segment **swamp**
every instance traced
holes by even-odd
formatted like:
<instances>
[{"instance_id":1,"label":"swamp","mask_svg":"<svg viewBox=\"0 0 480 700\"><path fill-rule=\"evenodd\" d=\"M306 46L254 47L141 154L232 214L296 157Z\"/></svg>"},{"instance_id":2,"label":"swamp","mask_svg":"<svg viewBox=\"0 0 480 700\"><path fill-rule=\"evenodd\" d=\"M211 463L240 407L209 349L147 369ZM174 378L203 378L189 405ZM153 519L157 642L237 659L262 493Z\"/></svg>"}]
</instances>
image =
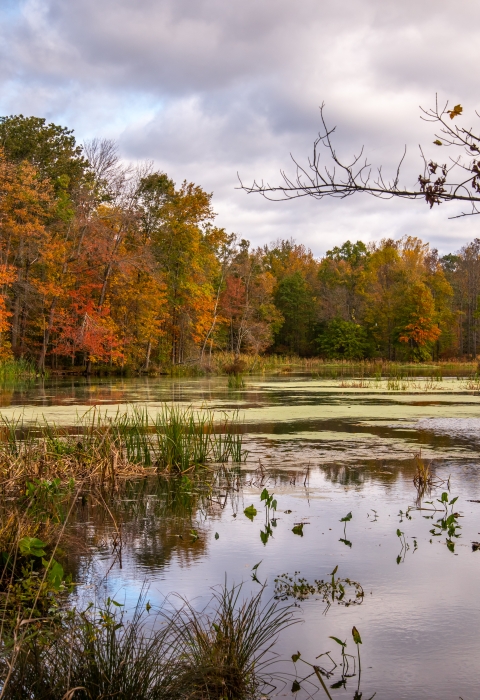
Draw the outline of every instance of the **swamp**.
<instances>
[{"instance_id":1,"label":"swamp","mask_svg":"<svg viewBox=\"0 0 480 700\"><path fill-rule=\"evenodd\" d=\"M288 698L473 700L477 695L476 661L479 653L480 493L478 454L480 439L480 379L471 367L438 365L391 368L386 372L332 365L310 371L281 370L241 376L101 378L57 377L6 384L1 389L0 461L2 492L0 541L2 561L0 596L2 634L0 698L190 698L207 699Z\"/></svg>"}]
</instances>

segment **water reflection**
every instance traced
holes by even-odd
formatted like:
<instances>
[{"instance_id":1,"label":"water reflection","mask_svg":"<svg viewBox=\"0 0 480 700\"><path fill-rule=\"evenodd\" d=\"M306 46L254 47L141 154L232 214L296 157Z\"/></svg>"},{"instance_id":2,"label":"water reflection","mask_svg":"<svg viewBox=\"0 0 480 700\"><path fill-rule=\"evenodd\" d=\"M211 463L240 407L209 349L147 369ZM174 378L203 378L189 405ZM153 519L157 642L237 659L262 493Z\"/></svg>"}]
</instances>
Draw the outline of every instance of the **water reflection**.
<instances>
[{"instance_id":1,"label":"water reflection","mask_svg":"<svg viewBox=\"0 0 480 700\"><path fill-rule=\"evenodd\" d=\"M86 544L70 557L82 583L77 594L84 599L94 594L88 586L100 580L107 591L133 602L144 580L148 581L150 602L159 604L172 590L202 605L212 586L227 579L257 589L256 580L267 583L267 593L274 594L274 580L283 572L300 572L305 581L330 581L337 565L336 576L359 583L365 596L362 606L332 606L325 618L323 594L299 601L305 619L301 631L293 629L280 640L280 651L288 660L299 648L309 661L332 648L331 635L344 641L355 624L362 634L362 685L368 698L374 691L385 699L475 697L474 660L480 651L477 630L480 623L480 611L476 602L480 557L472 551L471 542L477 540L480 492L476 464L459 461L438 461L435 468L437 479L450 480L449 515L452 505L461 517L462 535L451 552L445 544L445 532L440 539L431 536L432 520L425 520L426 512L417 510L417 491L413 482L416 466L415 459L390 463L387 470L374 461L350 469L333 464L318 468L247 467L202 479L147 479L130 483L119 494L103 494L112 514L107 513L93 494L78 504L72 529ZM274 523L266 540L258 535L265 530L265 500L260 500L264 488L278 500ZM332 676L330 686L333 698L352 696L349 684L333 687L339 678ZM113 549L115 530L122 529L122 557ZM242 511L253 503L257 514L249 520ZM442 499L443 486L433 489L429 500ZM303 522L302 537L295 536L294 527ZM406 673L397 674L399 659ZM295 697L304 699L303 686ZM346 547L342 539L354 544Z\"/></svg>"}]
</instances>

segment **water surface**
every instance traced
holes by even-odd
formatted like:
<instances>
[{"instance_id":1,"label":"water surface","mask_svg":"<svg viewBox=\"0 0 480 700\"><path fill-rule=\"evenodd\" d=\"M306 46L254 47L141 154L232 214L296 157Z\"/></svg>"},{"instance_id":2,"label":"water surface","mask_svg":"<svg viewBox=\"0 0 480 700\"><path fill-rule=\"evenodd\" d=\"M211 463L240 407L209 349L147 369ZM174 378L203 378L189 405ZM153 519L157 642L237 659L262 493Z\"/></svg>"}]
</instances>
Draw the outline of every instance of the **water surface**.
<instances>
[{"instance_id":1,"label":"water surface","mask_svg":"<svg viewBox=\"0 0 480 700\"><path fill-rule=\"evenodd\" d=\"M348 651L355 653L350 631L355 624L362 636L362 691L364 700L376 692L376 698L391 700L418 698L442 700L478 698L478 659L480 655L479 551L472 551L472 543L480 540L480 492L478 473L480 399L464 380L448 379L435 383L417 378L407 391L388 391L386 382L365 381L363 386L346 386L343 380L277 376L248 378L245 390L229 391L225 378L172 380L166 378L45 383L3 396L2 415L31 421L39 417L67 425L85 410L127 410L133 404L145 405L152 414L165 402L173 401L221 412L241 411L249 455L246 464L230 475L230 491L220 478L211 496L191 482L171 485L149 479L131 485L117 505L116 516L122 524L123 544L121 562L113 546L115 527L93 498L78 507L71 527L86 544L70 556L79 584L77 595L82 601L93 595L96 587L132 605L146 581L151 604L160 604L172 591L202 606L216 584L245 582L245 590L257 591L259 583L252 581L252 567L261 561L256 573L267 586L266 596L274 594L274 580L279 574L299 571L307 580L325 579L338 564L338 575L360 582L366 592L363 604L354 606L332 605L326 614L323 601L314 596L299 603L297 610L303 622L282 635L277 649L286 660L299 650L309 661L328 650L339 661L339 648L329 635L348 640ZM452 553L446 545L446 536L434 537L430 531L442 512L406 509L416 506L413 455L421 452L436 475L438 487L423 499L435 501L448 486L449 499L458 496L455 506L461 528ZM278 500L277 520L265 545L259 533L265 532L265 511L259 495L265 486ZM353 698L357 687L357 677L347 679L346 688L331 689L332 698ZM268 694L272 697L291 697L291 681ZM259 513L251 522L242 511L253 503ZM308 685L304 683L296 698L307 697ZM303 537L291 531L303 521ZM345 529L339 519L352 512ZM340 679L338 671L327 681L331 685ZM282 669L293 672L291 661Z\"/></svg>"}]
</instances>

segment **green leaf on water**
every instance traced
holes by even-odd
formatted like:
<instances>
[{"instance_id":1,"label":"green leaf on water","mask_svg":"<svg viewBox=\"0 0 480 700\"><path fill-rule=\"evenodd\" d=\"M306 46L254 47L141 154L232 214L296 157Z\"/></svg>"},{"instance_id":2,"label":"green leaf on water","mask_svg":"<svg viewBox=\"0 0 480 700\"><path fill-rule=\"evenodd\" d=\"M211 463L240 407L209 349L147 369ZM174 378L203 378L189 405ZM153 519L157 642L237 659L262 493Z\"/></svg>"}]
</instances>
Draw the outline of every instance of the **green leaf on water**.
<instances>
[{"instance_id":1,"label":"green leaf on water","mask_svg":"<svg viewBox=\"0 0 480 700\"><path fill-rule=\"evenodd\" d=\"M397 529L396 533L399 538L401 537L403 533L399 530L401 529Z\"/></svg>"},{"instance_id":2,"label":"green leaf on water","mask_svg":"<svg viewBox=\"0 0 480 700\"><path fill-rule=\"evenodd\" d=\"M292 528L292 532L296 535L302 536L303 538L303 523L301 523L296 525Z\"/></svg>"},{"instance_id":3,"label":"green leaf on water","mask_svg":"<svg viewBox=\"0 0 480 700\"><path fill-rule=\"evenodd\" d=\"M333 576L337 573L338 569L338 565L336 565L334 569L331 573L331 574L328 575Z\"/></svg>"},{"instance_id":4,"label":"green leaf on water","mask_svg":"<svg viewBox=\"0 0 480 700\"><path fill-rule=\"evenodd\" d=\"M253 518L257 515L257 511L253 504L252 505L248 507L244 510L244 515L245 513L246 517L253 521Z\"/></svg>"},{"instance_id":5,"label":"green leaf on water","mask_svg":"<svg viewBox=\"0 0 480 700\"><path fill-rule=\"evenodd\" d=\"M356 644L362 644L362 640L359 632L355 626L353 626L352 631L352 636L355 643Z\"/></svg>"},{"instance_id":6,"label":"green leaf on water","mask_svg":"<svg viewBox=\"0 0 480 700\"><path fill-rule=\"evenodd\" d=\"M329 638L330 638L343 647L347 646L346 645L346 642L343 642L338 638L334 636L330 636Z\"/></svg>"},{"instance_id":7,"label":"green leaf on water","mask_svg":"<svg viewBox=\"0 0 480 700\"><path fill-rule=\"evenodd\" d=\"M296 680L295 680L292 685L291 692L294 693L298 692L301 688L301 687L298 681Z\"/></svg>"},{"instance_id":8,"label":"green leaf on water","mask_svg":"<svg viewBox=\"0 0 480 700\"><path fill-rule=\"evenodd\" d=\"M252 571L255 571L259 566L261 564L263 560L261 560L261 561L257 563L257 564L252 567Z\"/></svg>"},{"instance_id":9,"label":"green leaf on water","mask_svg":"<svg viewBox=\"0 0 480 700\"><path fill-rule=\"evenodd\" d=\"M265 487L261 493L261 497L260 495L261 501L262 501L267 499L269 495L268 491Z\"/></svg>"},{"instance_id":10,"label":"green leaf on water","mask_svg":"<svg viewBox=\"0 0 480 700\"><path fill-rule=\"evenodd\" d=\"M397 556L396 561L397 565L401 563L401 556L399 556L401 555Z\"/></svg>"},{"instance_id":11,"label":"green leaf on water","mask_svg":"<svg viewBox=\"0 0 480 700\"><path fill-rule=\"evenodd\" d=\"M448 539L446 541L447 547L450 552L454 552L455 547L455 543L452 540Z\"/></svg>"},{"instance_id":12,"label":"green leaf on water","mask_svg":"<svg viewBox=\"0 0 480 700\"><path fill-rule=\"evenodd\" d=\"M449 502L449 505L453 505L458 499L458 497L459 496L455 497Z\"/></svg>"},{"instance_id":13,"label":"green leaf on water","mask_svg":"<svg viewBox=\"0 0 480 700\"><path fill-rule=\"evenodd\" d=\"M219 538L219 534L217 531L215 534L215 539L218 540Z\"/></svg>"},{"instance_id":14,"label":"green leaf on water","mask_svg":"<svg viewBox=\"0 0 480 700\"><path fill-rule=\"evenodd\" d=\"M340 522L347 522L351 520L352 518L352 512L349 512L347 515L340 519Z\"/></svg>"},{"instance_id":15,"label":"green leaf on water","mask_svg":"<svg viewBox=\"0 0 480 700\"><path fill-rule=\"evenodd\" d=\"M301 653L297 651L297 653L292 655L292 657L291 657L293 662L296 663L299 659L301 657Z\"/></svg>"}]
</instances>

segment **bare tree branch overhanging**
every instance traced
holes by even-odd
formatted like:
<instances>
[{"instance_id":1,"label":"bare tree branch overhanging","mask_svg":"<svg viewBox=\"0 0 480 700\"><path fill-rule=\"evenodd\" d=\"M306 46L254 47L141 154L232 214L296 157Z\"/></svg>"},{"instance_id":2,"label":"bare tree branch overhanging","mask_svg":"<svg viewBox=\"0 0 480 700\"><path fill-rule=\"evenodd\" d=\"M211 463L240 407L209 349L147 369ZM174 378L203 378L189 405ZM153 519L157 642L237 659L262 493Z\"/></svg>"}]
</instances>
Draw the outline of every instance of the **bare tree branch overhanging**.
<instances>
[{"instance_id":1,"label":"bare tree branch overhanging","mask_svg":"<svg viewBox=\"0 0 480 700\"><path fill-rule=\"evenodd\" d=\"M240 178L240 188L249 193L257 193L272 201L281 201L309 196L319 200L328 197L343 199L360 192L382 199L399 198L413 200L424 199L430 207L449 201L460 201L469 205L468 210L451 218L480 214L480 133L457 125L454 120L464 112L460 104L449 109L448 101L441 109L436 98L435 108L426 110L421 107L422 119L435 123L437 132L433 143L438 147L450 147L456 152L443 163L428 160L420 145L420 152L424 170L413 187L407 187L400 184L400 173L406 154L406 147L392 180L384 179L381 166L373 175L371 166L365 157L363 148L346 163L338 156L332 138L336 128L328 128L324 114L324 103L320 109L322 127L314 143L312 155L304 166L291 155L296 172L291 176L281 169L281 184L275 185L255 180L251 186L244 185ZM326 164L322 161L322 156L326 156Z\"/></svg>"}]
</instances>

